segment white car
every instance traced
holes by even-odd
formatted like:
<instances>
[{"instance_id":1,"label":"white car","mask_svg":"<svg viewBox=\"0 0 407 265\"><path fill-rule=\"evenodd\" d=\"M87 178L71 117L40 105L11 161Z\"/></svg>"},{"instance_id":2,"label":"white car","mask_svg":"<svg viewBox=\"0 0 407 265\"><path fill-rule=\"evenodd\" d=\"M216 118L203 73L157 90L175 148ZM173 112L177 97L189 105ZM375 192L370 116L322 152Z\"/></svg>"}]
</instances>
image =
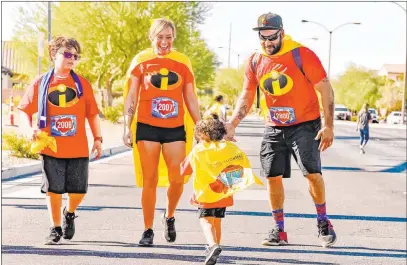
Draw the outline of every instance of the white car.
<instances>
[{"instance_id":1,"label":"white car","mask_svg":"<svg viewBox=\"0 0 407 265\"><path fill-rule=\"evenodd\" d=\"M352 113L351 112L349 109L342 105L335 105L334 115L334 119L345 120L351 120Z\"/></svg>"},{"instance_id":2,"label":"white car","mask_svg":"<svg viewBox=\"0 0 407 265\"><path fill-rule=\"evenodd\" d=\"M368 110L370 114L372 119L372 123L379 123L378 117L378 113L376 109L372 108L369 108Z\"/></svg>"},{"instance_id":3,"label":"white car","mask_svg":"<svg viewBox=\"0 0 407 265\"><path fill-rule=\"evenodd\" d=\"M402 116L400 111L394 111L392 112L388 115L386 120L387 122L387 124L401 124L402 122ZM406 118L403 119L406 120Z\"/></svg>"}]
</instances>

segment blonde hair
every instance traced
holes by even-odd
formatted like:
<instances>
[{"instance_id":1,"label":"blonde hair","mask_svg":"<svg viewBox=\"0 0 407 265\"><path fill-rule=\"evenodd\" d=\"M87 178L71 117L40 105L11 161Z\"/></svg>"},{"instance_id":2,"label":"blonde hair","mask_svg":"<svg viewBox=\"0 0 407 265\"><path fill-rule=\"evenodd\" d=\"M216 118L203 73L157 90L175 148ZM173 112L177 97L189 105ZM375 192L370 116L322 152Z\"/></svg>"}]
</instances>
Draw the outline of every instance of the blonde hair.
<instances>
[{"instance_id":1,"label":"blonde hair","mask_svg":"<svg viewBox=\"0 0 407 265\"><path fill-rule=\"evenodd\" d=\"M164 29L168 27L170 27L172 30L173 36L175 39L176 35L176 31L174 23L168 19L162 18L157 18L159 19L155 19L152 24L149 31L149 38L151 41Z\"/></svg>"}]
</instances>

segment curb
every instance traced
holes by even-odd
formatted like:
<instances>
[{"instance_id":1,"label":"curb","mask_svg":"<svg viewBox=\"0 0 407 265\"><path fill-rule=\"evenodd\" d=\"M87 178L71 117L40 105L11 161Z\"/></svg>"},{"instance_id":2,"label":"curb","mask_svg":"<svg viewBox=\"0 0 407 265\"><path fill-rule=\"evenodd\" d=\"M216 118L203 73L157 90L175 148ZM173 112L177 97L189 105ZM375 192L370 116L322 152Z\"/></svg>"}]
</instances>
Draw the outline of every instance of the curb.
<instances>
[{"instance_id":1,"label":"curb","mask_svg":"<svg viewBox=\"0 0 407 265\"><path fill-rule=\"evenodd\" d=\"M2 169L1 176L1 181L9 181L23 178L42 173L42 163L40 162L36 162L28 164ZM117 146L109 148L103 150L101 157L97 160L94 157L90 159L90 162L97 161L102 159L131 150L133 150L124 145L120 145L122 146Z\"/></svg>"}]
</instances>

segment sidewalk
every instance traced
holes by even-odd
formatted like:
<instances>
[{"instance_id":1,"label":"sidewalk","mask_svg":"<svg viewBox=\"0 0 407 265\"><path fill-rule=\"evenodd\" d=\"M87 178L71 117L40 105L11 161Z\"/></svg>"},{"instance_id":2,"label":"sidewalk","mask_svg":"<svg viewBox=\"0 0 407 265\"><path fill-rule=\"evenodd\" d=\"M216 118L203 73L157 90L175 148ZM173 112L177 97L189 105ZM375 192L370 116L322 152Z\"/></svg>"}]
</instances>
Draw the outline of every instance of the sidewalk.
<instances>
[{"instance_id":1,"label":"sidewalk","mask_svg":"<svg viewBox=\"0 0 407 265\"><path fill-rule=\"evenodd\" d=\"M9 151L6 150L2 150L2 180L18 176L35 174L41 172L41 162L38 160L14 157L9 155ZM103 156L108 156L126 151L131 150L124 145L122 140L123 132L123 123L114 124L106 120L101 120L101 129L103 138L103 142L102 146L103 150ZM18 126L18 111L16 111L15 118L17 127L7 126L9 120L5 118L3 114L2 119L2 132L16 132L17 134L22 133ZM87 122L86 124L86 129L88 141L89 151L91 151L93 144L93 135ZM94 155L89 158L94 158Z\"/></svg>"}]
</instances>

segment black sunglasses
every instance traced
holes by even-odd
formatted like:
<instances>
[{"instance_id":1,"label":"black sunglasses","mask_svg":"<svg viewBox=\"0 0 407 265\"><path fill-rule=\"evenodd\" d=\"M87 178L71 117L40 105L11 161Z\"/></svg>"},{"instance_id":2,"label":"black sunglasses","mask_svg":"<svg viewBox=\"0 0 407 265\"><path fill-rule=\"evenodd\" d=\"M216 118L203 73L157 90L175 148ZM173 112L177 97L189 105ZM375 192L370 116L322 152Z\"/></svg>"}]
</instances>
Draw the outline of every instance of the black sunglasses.
<instances>
[{"instance_id":1,"label":"black sunglasses","mask_svg":"<svg viewBox=\"0 0 407 265\"><path fill-rule=\"evenodd\" d=\"M270 41L274 41L278 39L279 37L280 30L277 31L277 32L271 35L267 36L261 35L259 31L259 38L264 41L268 40Z\"/></svg>"},{"instance_id":2,"label":"black sunglasses","mask_svg":"<svg viewBox=\"0 0 407 265\"><path fill-rule=\"evenodd\" d=\"M69 59L73 57L75 59L73 60L78 60L80 59L80 55L71 53L66 51L62 53L60 53L64 55L64 58Z\"/></svg>"}]
</instances>

